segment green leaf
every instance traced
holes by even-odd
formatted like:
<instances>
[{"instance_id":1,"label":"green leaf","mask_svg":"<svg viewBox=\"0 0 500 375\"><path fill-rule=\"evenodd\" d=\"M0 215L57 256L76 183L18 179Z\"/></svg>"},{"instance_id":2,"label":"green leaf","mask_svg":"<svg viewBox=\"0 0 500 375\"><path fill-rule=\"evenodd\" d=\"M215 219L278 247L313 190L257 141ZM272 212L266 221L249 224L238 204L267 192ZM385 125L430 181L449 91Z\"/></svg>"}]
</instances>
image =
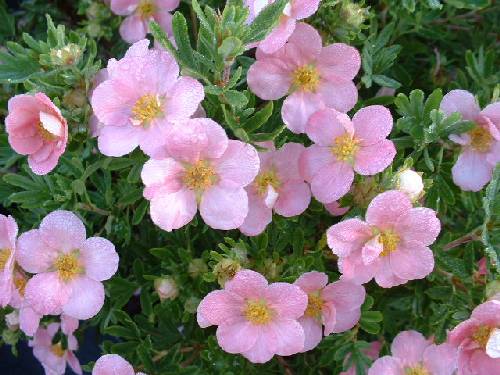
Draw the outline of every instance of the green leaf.
<instances>
[{"instance_id":1,"label":"green leaf","mask_svg":"<svg viewBox=\"0 0 500 375\"><path fill-rule=\"evenodd\" d=\"M224 93L224 97L230 106L234 108L242 108L247 104L248 100L247 96L243 93L235 90L229 90Z\"/></svg>"},{"instance_id":2,"label":"green leaf","mask_svg":"<svg viewBox=\"0 0 500 375\"><path fill-rule=\"evenodd\" d=\"M483 243L485 246L485 250L489 257L493 265L495 265L498 273L500 273L500 246L498 246L500 238L500 231L498 227L498 217L500 213L499 209L500 205L499 199L500 193L500 164L497 164L491 181L486 189L485 195L483 199L483 208L485 212L485 218L482 227L482 234L481 238ZM497 224L495 229L495 220L497 220Z\"/></svg>"},{"instance_id":3,"label":"green leaf","mask_svg":"<svg viewBox=\"0 0 500 375\"><path fill-rule=\"evenodd\" d=\"M247 31L242 40L243 43L247 44L259 41L265 38L272 28L277 25L285 7L288 3L288 0L278 0L273 3L265 7L258 15L249 26Z\"/></svg>"},{"instance_id":4,"label":"green leaf","mask_svg":"<svg viewBox=\"0 0 500 375\"><path fill-rule=\"evenodd\" d=\"M374 82L383 87L385 87L397 89L402 85L397 81L384 75L373 75L372 78Z\"/></svg>"}]
</instances>

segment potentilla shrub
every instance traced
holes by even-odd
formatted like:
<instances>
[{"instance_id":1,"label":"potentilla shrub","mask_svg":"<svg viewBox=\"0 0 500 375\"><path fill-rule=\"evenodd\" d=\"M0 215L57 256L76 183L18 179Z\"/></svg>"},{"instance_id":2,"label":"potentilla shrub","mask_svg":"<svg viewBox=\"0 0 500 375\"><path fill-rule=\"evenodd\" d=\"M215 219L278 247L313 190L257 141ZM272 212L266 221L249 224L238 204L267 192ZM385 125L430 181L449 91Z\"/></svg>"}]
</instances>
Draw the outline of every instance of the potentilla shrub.
<instances>
[{"instance_id":1,"label":"potentilla shrub","mask_svg":"<svg viewBox=\"0 0 500 375\"><path fill-rule=\"evenodd\" d=\"M27 343L47 375L90 373L96 375L215 374L500 375L500 280L499 276L500 98L496 33L500 9L489 1L421 1L279 0L273 1L83 0L64 2L30 0L11 8L0 0L0 96L3 124L0 145L0 320L3 342L16 355L20 343ZM102 353L91 360L81 354L89 350Z\"/></svg>"}]
</instances>

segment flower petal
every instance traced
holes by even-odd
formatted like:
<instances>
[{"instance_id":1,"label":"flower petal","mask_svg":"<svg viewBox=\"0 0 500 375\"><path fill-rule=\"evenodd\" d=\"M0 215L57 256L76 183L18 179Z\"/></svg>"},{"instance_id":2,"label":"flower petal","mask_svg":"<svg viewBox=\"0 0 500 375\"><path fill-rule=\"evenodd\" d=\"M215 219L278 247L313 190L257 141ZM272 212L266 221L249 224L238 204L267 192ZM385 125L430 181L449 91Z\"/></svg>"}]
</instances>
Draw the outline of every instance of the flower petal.
<instances>
[{"instance_id":1,"label":"flower petal","mask_svg":"<svg viewBox=\"0 0 500 375\"><path fill-rule=\"evenodd\" d=\"M292 83L291 73L283 62L275 58L265 58L267 59L258 60L249 68L247 76L247 84L251 91L260 98L264 100L276 100L286 95Z\"/></svg>"},{"instance_id":2,"label":"flower petal","mask_svg":"<svg viewBox=\"0 0 500 375\"><path fill-rule=\"evenodd\" d=\"M309 185L302 181L295 182L289 182L279 189L279 195L274 207L275 212L285 217L291 217L302 214L308 208L311 198L311 194Z\"/></svg>"},{"instance_id":3,"label":"flower petal","mask_svg":"<svg viewBox=\"0 0 500 375\"><path fill-rule=\"evenodd\" d=\"M84 320L89 319L96 315L101 309L104 303L104 289L103 284L88 277L83 276L77 278L71 282L71 286L72 292L67 303L64 304L63 309L63 313L80 320Z\"/></svg>"},{"instance_id":4,"label":"flower petal","mask_svg":"<svg viewBox=\"0 0 500 375\"><path fill-rule=\"evenodd\" d=\"M373 363L368 372L368 375L403 375L404 371L398 359L390 356L385 356L378 359Z\"/></svg>"},{"instance_id":5,"label":"flower petal","mask_svg":"<svg viewBox=\"0 0 500 375\"><path fill-rule=\"evenodd\" d=\"M312 193L317 200L323 203L330 203L339 199L349 192L354 179L354 173L352 168L349 164L342 162L337 162L330 164L323 169L321 173L314 174L311 184L311 189Z\"/></svg>"},{"instance_id":6,"label":"flower petal","mask_svg":"<svg viewBox=\"0 0 500 375\"><path fill-rule=\"evenodd\" d=\"M264 231L266 227L272 220L272 209L266 206L265 201L255 194L251 193L248 193L248 209L249 207L248 213L243 223L239 228L242 233L248 236L254 236L258 235Z\"/></svg>"},{"instance_id":7,"label":"flower petal","mask_svg":"<svg viewBox=\"0 0 500 375\"><path fill-rule=\"evenodd\" d=\"M305 352L314 349L321 341L323 337L323 329L321 323L317 320L313 318L309 317L301 317L298 321L301 325L304 332L304 347L302 352Z\"/></svg>"},{"instance_id":8,"label":"flower petal","mask_svg":"<svg viewBox=\"0 0 500 375\"><path fill-rule=\"evenodd\" d=\"M222 186L232 188L244 187L251 183L258 174L260 163L258 154L255 148L249 144L240 141L230 140L229 139L227 147L223 155L214 163L216 171L220 179L219 185Z\"/></svg>"},{"instance_id":9,"label":"flower petal","mask_svg":"<svg viewBox=\"0 0 500 375\"><path fill-rule=\"evenodd\" d=\"M108 280L115 274L118 269L119 258L114 245L107 239L100 237L91 237L86 240L81 248L80 247L81 253L80 258L84 266L86 275L92 279L98 281Z\"/></svg>"},{"instance_id":10,"label":"flower petal","mask_svg":"<svg viewBox=\"0 0 500 375\"><path fill-rule=\"evenodd\" d=\"M41 235L40 230L34 229L21 234L18 239L17 243L16 260L21 267L26 271L30 273L40 273L49 269L58 255L56 250L46 245Z\"/></svg>"},{"instance_id":11,"label":"flower petal","mask_svg":"<svg viewBox=\"0 0 500 375\"><path fill-rule=\"evenodd\" d=\"M440 106L440 110L444 112L448 116L453 113L457 112L461 114L463 119L472 121L476 120L477 116L479 115L480 109L474 96L469 92L465 90L452 90L443 97Z\"/></svg>"},{"instance_id":12,"label":"flower petal","mask_svg":"<svg viewBox=\"0 0 500 375\"><path fill-rule=\"evenodd\" d=\"M282 120L293 133L304 133L306 125L309 120L310 116L318 110L325 107L321 95L303 91L296 91L286 98L281 109Z\"/></svg>"},{"instance_id":13,"label":"flower petal","mask_svg":"<svg viewBox=\"0 0 500 375\"><path fill-rule=\"evenodd\" d=\"M193 191L186 189L182 189L173 193L157 193L151 201L150 212L151 218L156 225L168 232L182 227L191 221L196 214L197 210L196 196Z\"/></svg>"},{"instance_id":14,"label":"flower petal","mask_svg":"<svg viewBox=\"0 0 500 375\"><path fill-rule=\"evenodd\" d=\"M325 47L324 46L318 59L318 68L321 72L321 76L333 82L343 82L347 80L352 80L356 76L360 69L361 63L361 58L357 49L344 43L334 43Z\"/></svg>"},{"instance_id":15,"label":"flower petal","mask_svg":"<svg viewBox=\"0 0 500 375\"><path fill-rule=\"evenodd\" d=\"M243 299L236 294L225 290L217 290L212 292L211 292L202 300L198 306L197 311L199 325L203 328L213 325L229 325L243 320L242 310L243 304ZM200 316L204 319L200 323Z\"/></svg>"},{"instance_id":16,"label":"flower petal","mask_svg":"<svg viewBox=\"0 0 500 375\"><path fill-rule=\"evenodd\" d=\"M361 109L354 115L352 120L355 130L356 137L362 140L363 145L368 145L375 144L384 139L390 134L393 126L393 119L389 110L381 105L371 105Z\"/></svg>"},{"instance_id":17,"label":"flower petal","mask_svg":"<svg viewBox=\"0 0 500 375\"><path fill-rule=\"evenodd\" d=\"M214 186L203 193L200 204L200 213L205 223L214 229L220 229L224 230L235 229L242 225L248 213L248 199L246 191L242 188L233 189L229 189L219 186Z\"/></svg>"},{"instance_id":18,"label":"flower petal","mask_svg":"<svg viewBox=\"0 0 500 375\"><path fill-rule=\"evenodd\" d=\"M242 320L238 322L220 325L217 330L217 340L222 349L228 353L235 354L241 353L249 350L255 343L259 336L260 327L246 320Z\"/></svg>"},{"instance_id":19,"label":"flower petal","mask_svg":"<svg viewBox=\"0 0 500 375\"><path fill-rule=\"evenodd\" d=\"M326 106L337 110L344 113L350 111L355 105L358 99L358 91L354 83L351 81L334 82L325 80L321 82L318 88L318 92L323 102Z\"/></svg>"},{"instance_id":20,"label":"flower petal","mask_svg":"<svg viewBox=\"0 0 500 375\"><path fill-rule=\"evenodd\" d=\"M410 280L420 279L424 278L431 273L434 267L434 257L432 251L427 247L418 241L404 241L395 251L390 254L390 259L391 267L395 275L403 279Z\"/></svg>"},{"instance_id":21,"label":"flower petal","mask_svg":"<svg viewBox=\"0 0 500 375\"><path fill-rule=\"evenodd\" d=\"M299 286L282 282L278 282L276 283L270 284L265 293L264 298L268 301L269 305L279 316L274 319L280 319L284 318L297 319L303 315L308 303L308 299L306 295Z\"/></svg>"},{"instance_id":22,"label":"flower petal","mask_svg":"<svg viewBox=\"0 0 500 375\"><path fill-rule=\"evenodd\" d=\"M139 14L133 14L125 18L125 19L120 26L119 30L121 38L129 43L134 43L141 40L146 36L147 32L147 24L143 20Z\"/></svg>"},{"instance_id":23,"label":"flower petal","mask_svg":"<svg viewBox=\"0 0 500 375\"><path fill-rule=\"evenodd\" d=\"M396 223L399 217L407 214L412 208L412 204L409 198L405 193L395 190L387 191L376 196L371 202L368 207L365 217L368 224L377 226L382 229L387 227L389 225Z\"/></svg>"},{"instance_id":24,"label":"flower petal","mask_svg":"<svg viewBox=\"0 0 500 375\"><path fill-rule=\"evenodd\" d=\"M166 106L166 116L167 120L172 122L184 120L190 117L194 114L204 97L204 90L202 84L196 80L190 77L180 77L175 84L169 91Z\"/></svg>"},{"instance_id":25,"label":"flower petal","mask_svg":"<svg viewBox=\"0 0 500 375\"><path fill-rule=\"evenodd\" d=\"M135 372L132 366L124 359L120 356L115 354L108 354L100 357L96 362L93 368L92 375L135 375Z\"/></svg>"},{"instance_id":26,"label":"flower petal","mask_svg":"<svg viewBox=\"0 0 500 375\"><path fill-rule=\"evenodd\" d=\"M418 241L427 246L434 242L439 234L441 227L440 221L436 216L436 212L431 209L423 207L409 209L407 214L400 217L395 227L397 232L407 240Z\"/></svg>"},{"instance_id":27,"label":"flower petal","mask_svg":"<svg viewBox=\"0 0 500 375\"><path fill-rule=\"evenodd\" d=\"M328 276L322 272L313 271L307 272L302 274L293 284L300 287L304 292L309 293L318 291L322 289L327 285L328 281Z\"/></svg>"},{"instance_id":28,"label":"flower petal","mask_svg":"<svg viewBox=\"0 0 500 375\"><path fill-rule=\"evenodd\" d=\"M370 226L361 220L353 218L351 219L344 220L330 227L327 231L327 242L332 252L340 257L345 257L357 250L360 250L366 241L372 236L372 232Z\"/></svg>"},{"instance_id":29,"label":"flower petal","mask_svg":"<svg viewBox=\"0 0 500 375\"><path fill-rule=\"evenodd\" d=\"M39 232L44 242L53 248L67 252L80 248L83 243L86 239L86 229L81 219L72 212L63 210L58 210L52 212L45 217L40 224Z\"/></svg>"},{"instance_id":30,"label":"flower petal","mask_svg":"<svg viewBox=\"0 0 500 375\"><path fill-rule=\"evenodd\" d=\"M399 359L404 366L414 366L420 363L423 359L424 351L430 344L429 340L426 340L422 334L416 331L410 330L401 332L394 338L391 347L391 351L393 356Z\"/></svg>"},{"instance_id":31,"label":"flower petal","mask_svg":"<svg viewBox=\"0 0 500 375\"><path fill-rule=\"evenodd\" d=\"M226 282L225 287L225 291L231 292L244 298L254 298L263 296L268 284L267 280L262 275L257 272L250 270L240 270L234 277L234 278Z\"/></svg>"},{"instance_id":32,"label":"flower petal","mask_svg":"<svg viewBox=\"0 0 500 375\"><path fill-rule=\"evenodd\" d=\"M325 108L316 112L310 117L305 130L308 137L316 144L327 147L333 145L336 138L346 133L346 123L350 123L351 121L347 115L330 108Z\"/></svg>"},{"instance_id":33,"label":"flower petal","mask_svg":"<svg viewBox=\"0 0 500 375\"><path fill-rule=\"evenodd\" d=\"M456 163L452 169L452 175L454 183L460 187L464 191L471 191L475 192L479 191L492 179L493 167L486 161L483 153L476 152L470 149L465 149L459 156Z\"/></svg>"},{"instance_id":34,"label":"flower petal","mask_svg":"<svg viewBox=\"0 0 500 375\"><path fill-rule=\"evenodd\" d=\"M333 302L337 313L353 311L360 308L364 301L366 296L365 289L363 286L353 282L345 280L340 280L326 286L321 293L321 296L324 301Z\"/></svg>"},{"instance_id":35,"label":"flower petal","mask_svg":"<svg viewBox=\"0 0 500 375\"><path fill-rule=\"evenodd\" d=\"M383 171L385 169L392 163L396 154L396 150L393 142L386 139L384 139L379 142L371 145L360 147L355 156L354 170L361 175L373 175Z\"/></svg>"},{"instance_id":36,"label":"flower petal","mask_svg":"<svg viewBox=\"0 0 500 375\"><path fill-rule=\"evenodd\" d=\"M68 300L71 292L71 288L60 280L56 272L51 272L49 273L40 273L33 276L27 283L25 291L25 300L35 311L41 315L56 315L60 314L61 309Z\"/></svg>"}]
</instances>

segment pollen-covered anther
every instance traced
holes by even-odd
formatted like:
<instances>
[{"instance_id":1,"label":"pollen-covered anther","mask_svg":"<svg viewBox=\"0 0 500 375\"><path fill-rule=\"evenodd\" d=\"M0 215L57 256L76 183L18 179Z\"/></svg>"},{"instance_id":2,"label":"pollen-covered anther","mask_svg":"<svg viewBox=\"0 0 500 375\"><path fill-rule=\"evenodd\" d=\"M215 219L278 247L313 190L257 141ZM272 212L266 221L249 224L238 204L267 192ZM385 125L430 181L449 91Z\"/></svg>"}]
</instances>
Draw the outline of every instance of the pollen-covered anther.
<instances>
[{"instance_id":1,"label":"pollen-covered anther","mask_svg":"<svg viewBox=\"0 0 500 375\"><path fill-rule=\"evenodd\" d=\"M270 322L272 318L272 311L267 305L266 301L256 300L248 300L244 309L244 314L247 320L254 324L261 325L266 324Z\"/></svg>"},{"instance_id":2,"label":"pollen-covered anther","mask_svg":"<svg viewBox=\"0 0 500 375\"><path fill-rule=\"evenodd\" d=\"M63 357L65 353L65 351L62 347L61 343L56 343L58 344L53 344L50 349L52 353L58 357Z\"/></svg>"},{"instance_id":3,"label":"pollen-covered anther","mask_svg":"<svg viewBox=\"0 0 500 375\"><path fill-rule=\"evenodd\" d=\"M410 368L406 368L405 371L405 375L431 375L431 373L422 365L420 364L418 365Z\"/></svg>"},{"instance_id":4,"label":"pollen-covered anther","mask_svg":"<svg viewBox=\"0 0 500 375\"><path fill-rule=\"evenodd\" d=\"M208 188L213 185L216 181L217 177L216 173L214 169L208 162L204 161L199 161L194 164L186 168L186 170L183 179L185 185L189 188L195 190L203 190Z\"/></svg>"},{"instance_id":5,"label":"pollen-covered anther","mask_svg":"<svg viewBox=\"0 0 500 375\"><path fill-rule=\"evenodd\" d=\"M400 241L400 238L398 234L391 230L387 230L380 233L379 240L383 247L383 251L379 254L383 257L388 255L396 250L398 245Z\"/></svg>"},{"instance_id":6,"label":"pollen-covered anther","mask_svg":"<svg viewBox=\"0 0 500 375\"><path fill-rule=\"evenodd\" d=\"M37 130L42 139L46 141L53 141L59 138L58 137L58 136L54 134L53 134L46 129L45 128L42 122L39 122L37 125Z\"/></svg>"},{"instance_id":7,"label":"pollen-covered anther","mask_svg":"<svg viewBox=\"0 0 500 375\"><path fill-rule=\"evenodd\" d=\"M490 149L493 142L493 138L489 131L485 128L478 125L468 133L471 139L471 144L472 148L479 152L488 152Z\"/></svg>"},{"instance_id":8,"label":"pollen-covered anther","mask_svg":"<svg viewBox=\"0 0 500 375\"><path fill-rule=\"evenodd\" d=\"M82 269L77 255L74 251L73 253L64 254L59 256L56 260L54 264L55 268L58 273L60 280L67 282L73 280L76 276L82 272Z\"/></svg>"},{"instance_id":9,"label":"pollen-covered anther","mask_svg":"<svg viewBox=\"0 0 500 375\"><path fill-rule=\"evenodd\" d=\"M162 112L161 101L158 95L146 94L139 98L134 105L132 109L132 113L133 117L132 121L134 125L140 125L144 126L149 124L153 120L161 116Z\"/></svg>"},{"instance_id":10,"label":"pollen-covered anther","mask_svg":"<svg viewBox=\"0 0 500 375\"><path fill-rule=\"evenodd\" d=\"M477 343L482 349L485 349L489 340L490 337L493 330L493 328L487 325L481 325L476 329L472 335L472 337L473 341Z\"/></svg>"},{"instance_id":11,"label":"pollen-covered anther","mask_svg":"<svg viewBox=\"0 0 500 375\"><path fill-rule=\"evenodd\" d=\"M320 319L322 314L323 301L319 293L311 293L309 294L308 295L308 304L306 309L304 315L309 317L316 318Z\"/></svg>"},{"instance_id":12,"label":"pollen-covered anther","mask_svg":"<svg viewBox=\"0 0 500 375\"><path fill-rule=\"evenodd\" d=\"M267 194L268 186L271 186L274 190L278 190L281 185L281 182L277 174L274 170L269 170L271 171L264 172L258 175L255 179L255 187L259 195L263 196Z\"/></svg>"},{"instance_id":13,"label":"pollen-covered anther","mask_svg":"<svg viewBox=\"0 0 500 375\"><path fill-rule=\"evenodd\" d=\"M137 10L138 14L144 19L146 19L150 17L155 13L156 13L156 6L153 1L149 0L142 0L139 4Z\"/></svg>"},{"instance_id":14,"label":"pollen-covered anther","mask_svg":"<svg viewBox=\"0 0 500 375\"><path fill-rule=\"evenodd\" d=\"M352 161L356 153L359 148L359 141L350 134L346 133L334 139L334 144L332 147L332 152L336 158L340 161Z\"/></svg>"},{"instance_id":15,"label":"pollen-covered anther","mask_svg":"<svg viewBox=\"0 0 500 375\"><path fill-rule=\"evenodd\" d=\"M303 65L295 70L292 74L292 81L294 86L302 90L310 92L315 91L318 87L320 80L320 75L316 67L312 65Z\"/></svg>"},{"instance_id":16,"label":"pollen-covered anther","mask_svg":"<svg viewBox=\"0 0 500 375\"><path fill-rule=\"evenodd\" d=\"M5 267L9 259L11 254L11 250L9 249L0 249L0 271L2 271Z\"/></svg>"}]
</instances>

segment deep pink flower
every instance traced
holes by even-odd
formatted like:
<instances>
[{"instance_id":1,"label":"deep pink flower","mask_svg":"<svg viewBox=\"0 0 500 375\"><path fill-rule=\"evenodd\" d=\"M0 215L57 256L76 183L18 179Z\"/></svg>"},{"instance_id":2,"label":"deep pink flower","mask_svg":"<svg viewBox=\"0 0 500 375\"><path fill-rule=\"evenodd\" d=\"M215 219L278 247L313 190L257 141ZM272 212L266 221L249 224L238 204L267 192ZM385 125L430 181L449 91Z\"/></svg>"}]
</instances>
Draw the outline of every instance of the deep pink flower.
<instances>
[{"instance_id":1,"label":"deep pink flower","mask_svg":"<svg viewBox=\"0 0 500 375\"><path fill-rule=\"evenodd\" d=\"M179 0L111 0L110 5L111 10L118 15L127 16L120 27L120 35L127 43L134 43L145 38L149 30L149 22L156 21L168 35L172 35L172 16L170 12L179 7Z\"/></svg>"},{"instance_id":2,"label":"deep pink flower","mask_svg":"<svg viewBox=\"0 0 500 375\"><path fill-rule=\"evenodd\" d=\"M217 336L218 342L222 349L229 353L236 354L241 354L253 363L263 363L269 361L275 354L285 356L295 354L303 350L304 346L304 332L297 319L303 315L307 305L307 295L297 286L281 282L269 284L263 276L256 272L249 270L242 270L237 273L234 278L226 283L224 289L211 292L203 299L198 307L197 314L198 323L203 328L213 325L217 325Z\"/></svg>"},{"instance_id":3,"label":"deep pink flower","mask_svg":"<svg viewBox=\"0 0 500 375\"><path fill-rule=\"evenodd\" d=\"M375 197L369 205L366 214L366 222L356 218L345 220L330 227L327 232L327 241L334 254L339 256L338 265L344 279L362 283L366 283L374 277L377 284L385 288L403 284L410 280L421 279L427 276L434 269L434 259L433 254L429 247L436 239L440 231L440 222L435 213L432 209L422 207L413 208L409 197L403 192L393 190L382 193Z\"/></svg>"},{"instance_id":4,"label":"deep pink flower","mask_svg":"<svg viewBox=\"0 0 500 375\"><path fill-rule=\"evenodd\" d=\"M11 98L8 103L8 109L9 113L5 120L6 130L9 136L9 142L12 148L18 153L24 155L28 155L28 163L31 169L35 174L44 175L53 170L56 166L60 156L64 153L68 138L68 128L67 123L60 111L44 93L37 93L33 95L26 94L18 95Z\"/></svg>"},{"instance_id":5,"label":"deep pink flower","mask_svg":"<svg viewBox=\"0 0 500 375\"><path fill-rule=\"evenodd\" d=\"M5 216L0 214L0 307L6 307L11 300L12 294L15 288L14 279L15 254L16 252L16 241L18 229L16 221L10 216Z\"/></svg>"},{"instance_id":6,"label":"deep pink flower","mask_svg":"<svg viewBox=\"0 0 500 375\"><path fill-rule=\"evenodd\" d=\"M285 217L300 215L308 207L311 197L310 188L304 181L299 172L298 163L299 158L304 149L303 145L296 143L288 143L278 150L274 150L274 145L271 143L262 145L269 151L259 152L260 164L260 171L253 183L246 188L249 201L249 210L244 222L239 228L245 235L254 236L260 234L272 220L272 210Z\"/></svg>"},{"instance_id":7,"label":"deep pink flower","mask_svg":"<svg viewBox=\"0 0 500 375\"><path fill-rule=\"evenodd\" d=\"M452 345L458 348L458 367L460 375L467 375L500 374L500 347L498 337L500 326L500 301L496 300L491 300L480 305L474 309L470 318L457 326L449 333L448 342Z\"/></svg>"},{"instance_id":8,"label":"deep pink flower","mask_svg":"<svg viewBox=\"0 0 500 375\"><path fill-rule=\"evenodd\" d=\"M146 375L141 372L136 374L132 366L125 359L118 355L114 354L108 354L100 357L96 362L92 371L92 375Z\"/></svg>"},{"instance_id":9,"label":"deep pink flower","mask_svg":"<svg viewBox=\"0 0 500 375\"><path fill-rule=\"evenodd\" d=\"M346 112L352 108L357 101L357 89L352 81L360 69L360 56L356 49L345 44L338 43L323 47L320 35L313 27L303 23L299 23L287 43L275 53L268 55L258 49L256 55L257 60L249 69L247 79L249 87L259 98L266 100L275 100L288 95L283 104L281 113L284 122L292 132L303 133L309 117L318 110L324 107L334 108L342 112Z\"/></svg>"},{"instance_id":10,"label":"deep pink flower","mask_svg":"<svg viewBox=\"0 0 500 375\"><path fill-rule=\"evenodd\" d=\"M251 145L238 141L228 139L223 128L212 120L204 118L190 120L172 128L167 137L166 151L170 157L161 159L151 159L145 163L141 174L142 180L145 185L144 197L151 201L150 213L153 221L161 228L167 231L180 228L191 221L199 208L205 223L215 229L236 229L242 224L248 212L248 197L244 187L252 182L259 170L259 160L257 152Z\"/></svg>"},{"instance_id":11,"label":"deep pink flower","mask_svg":"<svg viewBox=\"0 0 500 375\"><path fill-rule=\"evenodd\" d=\"M264 52L270 54L275 52L285 44L292 34L296 27L297 21L312 16L318 9L320 0L291 0L286 6L281 16L278 24L265 39L258 43L258 48ZM245 5L249 8L250 12L248 22L251 23L260 12L268 5L274 3L275 0L245 0Z\"/></svg>"},{"instance_id":12,"label":"deep pink flower","mask_svg":"<svg viewBox=\"0 0 500 375\"><path fill-rule=\"evenodd\" d=\"M385 356L376 360L368 371L368 375L407 375L411 374L420 375L453 375L457 367L457 349L447 343L439 345L434 345L431 340L426 340L424 336L418 332L409 330L401 332L395 337L391 346L392 356Z\"/></svg>"},{"instance_id":13,"label":"deep pink flower","mask_svg":"<svg viewBox=\"0 0 500 375\"><path fill-rule=\"evenodd\" d=\"M467 133L450 135L450 139L462 146L462 151L452 169L452 174L453 180L463 191L472 191L476 192L480 190L491 180L493 171L495 167L500 160L500 102L496 102L487 106L481 111L473 95L467 91L463 90L452 90L444 96L440 108L447 116L457 111L461 114L463 119L475 122L475 127Z\"/></svg>"},{"instance_id":14,"label":"deep pink flower","mask_svg":"<svg viewBox=\"0 0 500 375\"><path fill-rule=\"evenodd\" d=\"M348 193L354 180L354 172L364 175L373 175L382 171L391 164L396 154L396 150L392 141L386 139L392 128L393 120L389 110L382 106L374 105L360 109L353 117L351 122L348 116L333 109L327 108L318 111L311 116L306 128L306 133L315 144L306 149L300 158L300 169L306 181L310 182L313 195L322 203L331 203Z\"/></svg>"},{"instance_id":15,"label":"deep pink flower","mask_svg":"<svg viewBox=\"0 0 500 375\"><path fill-rule=\"evenodd\" d=\"M62 342L54 343L52 342L54 337L60 328L60 323L50 323L45 330L45 328L39 328L36 333L33 340L28 343L33 349L33 354L41 363L47 375L61 375L65 374L67 364L77 374L82 375L82 370L78 360L73 352L78 349L78 343L76 339L72 334L68 335L67 340L68 347L63 349Z\"/></svg>"},{"instance_id":16,"label":"deep pink flower","mask_svg":"<svg viewBox=\"0 0 500 375\"><path fill-rule=\"evenodd\" d=\"M175 60L168 52L154 49L148 49L149 40L142 40L131 46L122 60L109 60L107 68L108 78L96 87L91 100L94 113L103 125L98 134L98 146L100 151L107 156L121 156L132 152L138 145L148 155L154 157L162 157L167 156L163 152L166 139L166 133L173 123L184 121L194 114L204 96L203 86L193 78L187 77L179 77L179 67Z\"/></svg>"},{"instance_id":17,"label":"deep pink flower","mask_svg":"<svg viewBox=\"0 0 500 375\"><path fill-rule=\"evenodd\" d=\"M79 218L70 211L53 211L43 219L39 228L23 233L18 240L17 260L20 266L25 270L36 275L27 282L25 294L26 303L37 313L41 315L58 315L63 313L71 317L83 320L91 318L99 312L104 302L104 288L102 282L113 276L117 270L119 260L113 244L109 241L100 237L93 237L86 239L86 233L85 226Z\"/></svg>"},{"instance_id":18,"label":"deep pink flower","mask_svg":"<svg viewBox=\"0 0 500 375\"><path fill-rule=\"evenodd\" d=\"M313 271L303 274L296 280L294 284L300 287L308 296L308 305L303 316L298 321L302 325L305 335L304 352L311 350L319 344L323 336L323 325L325 326L324 331L325 336L346 331L354 327L360 319L361 311L361 307L365 298L365 290L363 286L348 281L342 280L328 284L328 278L325 273Z\"/></svg>"}]
</instances>

